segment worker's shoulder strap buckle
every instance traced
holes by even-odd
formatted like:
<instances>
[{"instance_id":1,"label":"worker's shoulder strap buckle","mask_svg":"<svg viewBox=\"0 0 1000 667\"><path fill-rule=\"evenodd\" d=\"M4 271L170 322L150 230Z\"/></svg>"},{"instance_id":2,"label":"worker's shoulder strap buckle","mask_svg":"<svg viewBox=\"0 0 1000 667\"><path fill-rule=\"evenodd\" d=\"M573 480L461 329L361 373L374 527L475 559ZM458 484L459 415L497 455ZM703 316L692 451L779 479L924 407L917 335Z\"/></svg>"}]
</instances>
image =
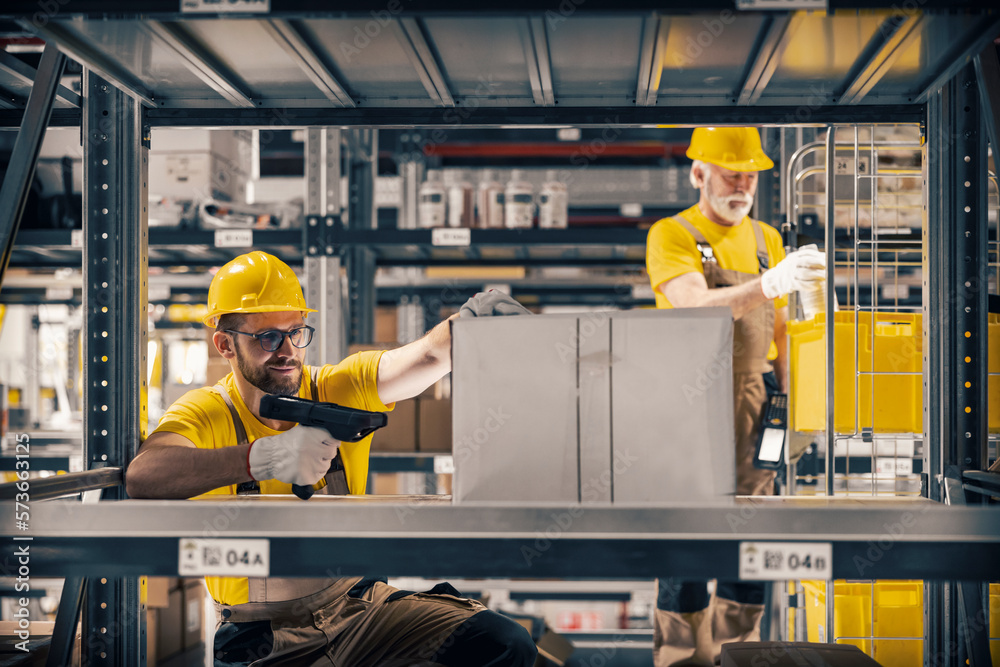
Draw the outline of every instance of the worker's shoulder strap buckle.
<instances>
[{"instance_id":1,"label":"worker's shoulder strap buckle","mask_svg":"<svg viewBox=\"0 0 1000 667\"><path fill-rule=\"evenodd\" d=\"M698 243L700 244L696 244L699 251L701 253L703 262L707 262L718 263L714 255L714 251L711 245Z\"/></svg>"}]
</instances>

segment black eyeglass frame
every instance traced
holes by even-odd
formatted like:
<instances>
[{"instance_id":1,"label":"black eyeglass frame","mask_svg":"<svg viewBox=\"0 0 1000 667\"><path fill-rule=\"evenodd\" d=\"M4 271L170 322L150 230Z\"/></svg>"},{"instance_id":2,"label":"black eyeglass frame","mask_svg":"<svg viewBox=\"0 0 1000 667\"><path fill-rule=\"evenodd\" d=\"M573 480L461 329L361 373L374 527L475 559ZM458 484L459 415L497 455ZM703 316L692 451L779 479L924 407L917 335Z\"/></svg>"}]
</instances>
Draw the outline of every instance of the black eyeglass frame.
<instances>
[{"instance_id":1,"label":"black eyeglass frame","mask_svg":"<svg viewBox=\"0 0 1000 667\"><path fill-rule=\"evenodd\" d=\"M315 329L307 324L288 331L283 331L276 329L271 329L256 333L250 333L236 330L226 329L221 331L227 333L244 335L256 339L264 351L271 352L276 351L282 347L286 338L288 338L293 346L300 349L306 347L311 343ZM269 336L277 333L281 337L273 348L269 348L265 345L264 336ZM308 339L301 345L290 339L294 335L305 330L308 330Z\"/></svg>"}]
</instances>

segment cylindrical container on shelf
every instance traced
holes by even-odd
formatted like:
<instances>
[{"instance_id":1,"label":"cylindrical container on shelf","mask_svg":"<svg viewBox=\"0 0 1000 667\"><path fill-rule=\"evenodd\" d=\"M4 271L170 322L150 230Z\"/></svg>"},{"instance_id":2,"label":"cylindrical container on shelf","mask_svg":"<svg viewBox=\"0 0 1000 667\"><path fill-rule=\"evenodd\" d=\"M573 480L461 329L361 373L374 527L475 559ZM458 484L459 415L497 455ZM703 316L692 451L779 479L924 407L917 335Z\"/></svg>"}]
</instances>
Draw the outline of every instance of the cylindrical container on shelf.
<instances>
[{"instance_id":1,"label":"cylindrical container on shelf","mask_svg":"<svg viewBox=\"0 0 1000 667\"><path fill-rule=\"evenodd\" d=\"M471 184L464 180L462 172L456 172L448 185L448 205L447 218L449 227L472 227L474 219L475 190Z\"/></svg>"},{"instance_id":2,"label":"cylindrical container on shelf","mask_svg":"<svg viewBox=\"0 0 1000 667\"><path fill-rule=\"evenodd\" d=\"M546 178L539 195L539 228L566 228L568 224L568 191L566 185L556 180L556 173L554 169L546 172Z\"/></svg>"},{"instance_id":3,"label":"cylindrical container on shelf","mask_svg":"<svg viewBox=\"0 0 1000 667\"><path fill-rule=\"evenodd\" d=\"M817 314L826 312L826 278L812 282L810 289L798 290L799 299L803 309L804 318L807 320L815 318ZM834 310L836 313L839 309L836 296L834 293Z\"/></svg>"},{"instance_id":4,"label":"cylindrical container on shelf","mask_svg":"<svg viewBox=\"0 0 1000 667\"><path fill-rule=\"evenodd\" d=\"M432 228L445 226L446 220L446 191L440 170L428 170L427 179L420 187L418 197L418 223L421 228Z\"/></svg>"},{"instance_id":5,"label":"cylindrical container on shelf","mask_svg":"<svg viewBox=\"0 0 1000 667\"><path fill-rule=\"evenodd\" d=\"M481 228L504 228L504 188L502 184L495 180L495 173L491 170L484 170L483 179L478 186L477 197L477 212L476 225Z\"/></svg>"},{"instance_id":6,"label":"cylindrical container on shelf","mask_svg":"<svg viewBox=\"0 0 1000 667\"><path fill-rule=\"evenodd\" d=\"M511 180L507 183L504 194L504 204L505 226L509 228L529 228L533 227L534 209L533 185L523 180L523 171L515 169L512 173Z\"/></svg>"}]
</instances>

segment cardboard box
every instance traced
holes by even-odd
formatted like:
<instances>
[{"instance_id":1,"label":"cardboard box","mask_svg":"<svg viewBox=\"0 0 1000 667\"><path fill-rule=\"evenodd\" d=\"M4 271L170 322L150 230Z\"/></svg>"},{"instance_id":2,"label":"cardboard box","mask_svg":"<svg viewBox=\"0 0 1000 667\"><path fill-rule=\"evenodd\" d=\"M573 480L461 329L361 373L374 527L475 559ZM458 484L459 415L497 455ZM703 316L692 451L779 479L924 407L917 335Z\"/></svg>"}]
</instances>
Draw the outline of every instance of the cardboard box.
<instances>
[{"instance_id":1,"label":"cardboard box","mask_svg":"<svg viewBox=\"0 0 1000 667\"><path fill-rule=\"evenodd\" d=\"M206 587L203 580L189 580L184 589L182 628L184 650L188 650L203 643L204 635Z\"/></svg>"},{"instance_id":2,"label":"cardboard box","mask_svg":"<svg viewBox=\"0 0 1000 667\"><path fill-rule=\"evenodd\" d=\"M212 152L199 151L162 154L149 153L149 192L151 197L166 197L182 200L198 201L210 198L222 201L244 202L249 175L238 163Z\"/></svg>"},{"instance_id":3,"label":"cardboard box","mask_svg":"<svg viewBox=\"0 0 1000 667\"><path fill-rule=\"evenodd\" d=\"M169 592L167 607L157 609L156 636L156 659L162 661L182 651L184 647L183 622L183 589L177 588Z\"/></svg>"},{"instance_id":4,"label":"cardboard box","mask_svg":"<svg viewBox=\"0 0 1000 667\"><path fill-rule=\"evenodd\" d=\"M375 432L372 441L371 452L417 452L417 400L408 400L397 402L393 412L387 413L388 421L386 426Z\"/></svg>"},{"instance_id":5,"label":"cardboard box","mask_svg":"<svg viewBox=\"0 0 1000 667\"><path fill-rule=\"evenodd\" d=\"M419 430L418 451L432 453L452 453L452 400L425 398L421 397L418 402L418 426Z\"/></svg>"},{"instance_id":6,"label":"cardboard box","mask_svg":"<svg viewBox=\"0 0 1000 667\"><path fill-rule=\"evenodd\" d=\"M733 319L727 307L537 315L533 317L461 318L452 321L454 502L507 500L595 504L693 501L735 494L736 487L732 390Z\"/></svg>"},{"instance_id":7,"label":"cardboard box","mask_svg":"<svg viewBox=\"0 0 1000 667\"><path fill-rule=\"evenodd\" d=\"M169 606L169 593L173 590L179 588L179 579L175 577L145 577L146 587L146 604L148 608L160 608Z\"/></svg>"},{"instance_id":8,"label":"cardboard box","mask_svg":"<svg viewBox=\"0 0 1000 667\"><path fill-rule=\"evenodd\" d=\"M399 473L381 473L373 476L373 483L372 488L368 489L368 493L374 495L400 495L400 478Z\"/></svg>"},{"instance_id":9,"label":"cardboard box","mask_svg":"<svg viewBox=\"0 0 1000 667\"><path fill-rule=\"evenodd\" d=\"M210 356L206 366L206 385L210 386L217 383L231 372L231 367L227 360L219 356ZM185 391L190 390L191 387L185 387Z\"/></svg>"},{"instance_id":10,"label":"cardboard box","mask_svg":"<svg viewBox=\"0 0 1000 667\"><path fill-rule=\"evenodd\" d=\"M159 609L147 609L146 616L146 663L147 667L156 667L158 662L157 655L158 615Z\"/></svg>"},{"instance_id":11,"label":"cardboard box","mask_svg":"<svg viewBox=\"0 0 1000 667\"><path fill-rule=\"evenodd\" d=\"M392 306L380 306L375 309L374 332L374 338L375 342L388 343L395 343L398 339L398 320L396 307Z\"/></svg>"}]
</instances>

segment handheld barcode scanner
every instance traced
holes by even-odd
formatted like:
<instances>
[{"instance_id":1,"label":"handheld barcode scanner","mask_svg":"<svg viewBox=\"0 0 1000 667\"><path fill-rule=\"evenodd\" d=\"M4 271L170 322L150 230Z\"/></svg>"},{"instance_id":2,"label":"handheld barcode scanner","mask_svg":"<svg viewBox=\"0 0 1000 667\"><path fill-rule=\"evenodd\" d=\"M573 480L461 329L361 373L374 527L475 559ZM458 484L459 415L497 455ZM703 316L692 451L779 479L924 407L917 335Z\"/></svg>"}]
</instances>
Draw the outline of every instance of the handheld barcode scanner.
<instances>
[{"instance_id":1,"label":"handheld barcode scanner","mask_svg":"<svg viewBox=\"0 0 1000 667\"><path fill-rule=\"evenodd\" d=\"M334 439L343 442L357 442L387 424L388 420L384 413L349 408L333 403L321 402L295 397L270 394L262 397L260 405L260 415L265 418L293 422L303 425L326 429ZM293 491L300 499L309 499L313 493L313 488L308 486L293 485ZM331 471L338 460L340 456L331 463Z\"/></svg>"},{"instance_id":2,"label":"handheld barcode scanner","mask_svg":"<svg viewBox=\"0 0 1000 667\"><path fill-rule=\"evenodd\" d=\"M787 422L787 408L788 398L786 394L773 394L769 398L763 412L754 459L754 467L760 469L777 470L784 466L784 451Z\"/></svg>"}]
</instances>

